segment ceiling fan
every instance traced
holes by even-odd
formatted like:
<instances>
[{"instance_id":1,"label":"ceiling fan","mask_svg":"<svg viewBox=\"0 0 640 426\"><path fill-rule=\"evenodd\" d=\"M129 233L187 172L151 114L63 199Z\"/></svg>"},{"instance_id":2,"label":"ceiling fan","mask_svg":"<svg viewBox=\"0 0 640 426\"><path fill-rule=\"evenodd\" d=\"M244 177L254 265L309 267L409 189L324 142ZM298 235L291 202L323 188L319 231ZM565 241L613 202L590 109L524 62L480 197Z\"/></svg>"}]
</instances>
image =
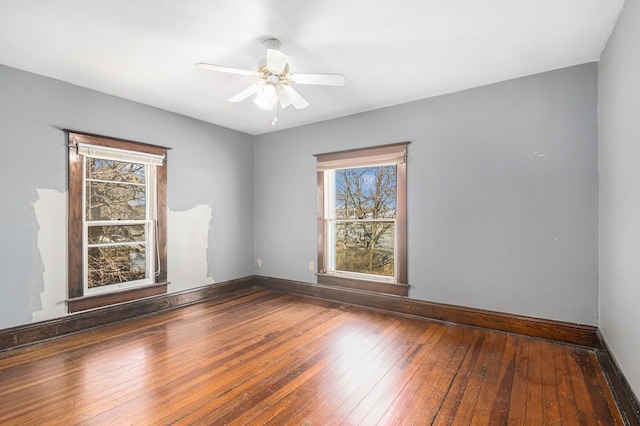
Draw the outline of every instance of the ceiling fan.
<instances>
[{"instance_id":1,"label":"ceiling fan","mask_svg":"<svg viewBox=\"0 0 640 426\"><path fill-rule=\"evenodd\" d=\"M279 103L282 109L286 108L290 105L297 109L306 108L309 104L291 85L296 84L320 85L335 86L342 86L345 82L344 76L340 74L310 74L290 73L288 63L289 55L279 50L281 43L278 39L270 38L263 41L263 45L267 48L267 56L258 62L257 71L252 71L205 63L196 63L198 67L209 70L259 78L258 81L227 100L233 102L240 102L257 93L255 103L262 107L273 111L273 126L277 120L276 113L276 104Z\"/></svg>"}]
</instances>

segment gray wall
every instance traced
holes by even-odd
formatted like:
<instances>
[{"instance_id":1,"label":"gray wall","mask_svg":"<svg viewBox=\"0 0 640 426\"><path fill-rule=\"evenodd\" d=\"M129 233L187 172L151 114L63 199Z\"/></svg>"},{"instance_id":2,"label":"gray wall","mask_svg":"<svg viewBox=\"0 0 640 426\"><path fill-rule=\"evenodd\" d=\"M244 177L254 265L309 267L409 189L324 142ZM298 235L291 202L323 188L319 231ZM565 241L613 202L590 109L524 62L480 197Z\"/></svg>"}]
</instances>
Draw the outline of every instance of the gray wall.
<instances>
[{"instance_id":1,"label":"gray wall","mask_svg":"<svg viewBox=\"0 0 640 426\"><path fill-rule=\"evenodd\" d=\"M595 325L596 321L597 259L597 191L596 64L589 64L265 135L254 137L0 65L0 175L3 179L0 217L1 263L6 278L0 288L0 328L64 315L65 270L66 206L66 151L62 127L173 147L169 154L169 274L170 292L256 273L313 283L316 278L307 265L316 259L315 153L411 140L408 168L409 279L413 298ZM262 259L263 268L252 268L254 257ZM194 241L205 234L204 242Z\"/></svg>"},{"instance_id":2,"label":"gray wall","mask_svg":"<svg viewBox=\"0 0 640 426\"><path fill-rule=\"evenodd\" d=\"M599 66L599 109L600 131L599 162L600 184L600 263L599 326L617 361L636 394L640 395L640 290L640 78L640 2L636 0L627 0L620 18L605 50Z\"/></svg>"},{"instance_id":3,"label":"gray wall","mask_svg":"<svg viewBox=\"0 0 640 426\"><path fill-rule=\"evenodd\" d=\"M588 64L384 109L255 137L254 204L255 257L262 260L262 268L254 268L257 274L314 283L316 278L307 265L316 259L316 197L315 164L313 154L410 140L408 167L408 261L411 298L594 325L596 320L598 266L597 119L597 64Z\"/></svg>"},{"instance_id":4,"label":"gray wall","mask_svg":"<svg viewBox=\"0 0 640 426\"><path fill-rule=\"evenodd\" d=\"M182 258L201 268L200 282L194 282L186 275L178 275L169 268L170 292L215 281L222 281L252 274L253 228L253 137L247 135L111 96L0 65L0 200L0 269L2 276L0 287L0 328L23 324L64 314L64 298L66 294L66 277L65 272L66 252L66 153L64 128L171 147L168 162L169 256ZM172 227L205 236L197 248L189 241L190 236L172 232ZM62 212L54 221L36 214L37 208L51 215ZM189 223L194 216L200 219L204 226Z\"/></svg>"}]
</instances>

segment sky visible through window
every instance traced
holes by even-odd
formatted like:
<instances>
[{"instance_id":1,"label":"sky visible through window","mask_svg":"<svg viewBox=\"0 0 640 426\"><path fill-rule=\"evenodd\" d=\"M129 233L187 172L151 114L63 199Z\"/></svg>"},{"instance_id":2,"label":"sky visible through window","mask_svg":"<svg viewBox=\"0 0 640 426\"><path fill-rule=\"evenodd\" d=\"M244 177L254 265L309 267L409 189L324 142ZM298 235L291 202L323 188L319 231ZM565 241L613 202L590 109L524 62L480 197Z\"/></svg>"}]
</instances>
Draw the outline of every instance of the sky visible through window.
<instances>
[{"instance_id":1,"label":"sky visible through window","mask_svg":"<svg viewBox=\"0 0 640 426\"><path fill-rule=\"evenodd\" d=\"M335 270L387 276L394 276L394 240L397 193L396 170L395 165L379 166L334 170L335 193L335 219L332 223L332 231L335 243Z\"/></svg>"}]
</instances>

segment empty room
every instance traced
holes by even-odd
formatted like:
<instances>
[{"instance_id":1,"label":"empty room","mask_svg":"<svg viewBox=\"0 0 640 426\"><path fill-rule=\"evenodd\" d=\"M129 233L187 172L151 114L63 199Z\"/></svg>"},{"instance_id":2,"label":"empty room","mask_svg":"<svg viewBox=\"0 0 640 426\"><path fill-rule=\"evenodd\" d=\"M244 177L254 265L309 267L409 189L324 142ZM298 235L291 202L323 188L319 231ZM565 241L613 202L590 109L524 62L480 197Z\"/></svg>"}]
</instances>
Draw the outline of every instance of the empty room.
<instances>
[{"instance_id":1,"label":"empty room","mask_svg":"<svg viewBox=\"0 0 640 426\"><path fill-rule=\"evenodd\" d=\"M5 276L0 285L0 424L15 425L409 425L640 425L640 69L640 0L524 1L297 1L293 0L175 1L0 0L0 267Z\"/></svg>"}]
</instances>

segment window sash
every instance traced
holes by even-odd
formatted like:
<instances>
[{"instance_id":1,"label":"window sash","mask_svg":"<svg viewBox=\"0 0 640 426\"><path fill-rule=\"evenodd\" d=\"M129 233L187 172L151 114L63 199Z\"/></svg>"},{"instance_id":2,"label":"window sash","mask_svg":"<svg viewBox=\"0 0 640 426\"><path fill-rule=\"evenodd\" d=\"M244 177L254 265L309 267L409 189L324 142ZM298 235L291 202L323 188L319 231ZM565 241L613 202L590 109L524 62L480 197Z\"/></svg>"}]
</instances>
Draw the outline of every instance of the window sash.
<instances>
[{"instance_id":1,"label":"window sash","mask_svg":"<svg viewBox=\"0 0 640 426\"><path fill-rule=\"evenodd\" d=\"M327 272L357 279L366 279L380 281L396 282L398 274L398 233L396 232L397 222L395 218L367 219L338 219L328 218L326 220L325 235L327 235ZM336 247L337 241L336 236L337 232L336 225L340 223L352 223L356 224L369 223L392 223L394 232L393 249L393 256L394 260L393 271L393 276L337 269L336 262Z\"/></svg>"},{"instance_id":2,"label":"window sash","mask_svg":"<svg viewBox=\"0 0 640 426\"><path fill-rule=\"evenodd\" d=\"M143 278L120 282L112 282L89 288L88 285L85 290L87 295L92 295L108 293L112 293L116 291L138 287L151 284L153 283L153 275L149 276L149 262L152 258L150 254L149 254L151 246L143 242L135 243L124 244L111 247L143 246L145 250L144 265L144 278ZM89 261L87 261L87 271L89 268ZM133 271L123 271L123 273L130 273Z\"/></svg>"},{"instance_id":3,"label":"window sash","mask_svg":"<svg viewBox=\"0 0 640 426\"><path fill-rule=\"evenodd\" d=\"M154 283L157 274L156 251L157 241L156 234L157 206L156 197L157 187L156 166L149 162L145 163L145 184L127 183L132 185L145 186L145 220L87 220L86 213L87 193L86 195L87 182L96 180L87 178L86 168L88 159L97 157L84 155L83 159L82 182L83 191L82 228L83 244L82 248L83 258L83 293L88 296L112 292L146 285ZM137 280L107 284L95 287L89 287L89 249L99 247L123 247L140 245L145 247L145 278ZM89 244L88 229L95 226L113 226L136 225L145 225L145 239L141 241L131 242ZM98 157L105 159L124 162L141 163L139 157L132 161L121 159ZM113 148L114 151L126 151Z\"/></svg>"},{"instance_id":4,"label":"window sash","mask_svg":"<svg viewBox=\"0 0 640 426\"><path fill-rule=\"evenodd\" d=\"M328 169L319 168L319 173L323 174L324 186L324 232L326 243L324 247L324 273L336 274L357 279L363 279L381 281L398 282L398 238L396 217L355 219L336 218L336 171L341 170L355 168L379 167L387 165L396 165L396 206L398 202L397 163L390 162L388 157L376 164L368 164L363 161L372 159L370 155L356 161L343 164L341 159L341 167ZM340 223L374 223L377 222L388 222L393 223L394 230L393 253L394 261L393 276L337 269L336 262L336 231L335 224ZM405 160L405 149L399 150L393 145L393 154L402 153L397 159ZM332 160L324 164L335 164Z\"/></svg>"}]
</instances>

